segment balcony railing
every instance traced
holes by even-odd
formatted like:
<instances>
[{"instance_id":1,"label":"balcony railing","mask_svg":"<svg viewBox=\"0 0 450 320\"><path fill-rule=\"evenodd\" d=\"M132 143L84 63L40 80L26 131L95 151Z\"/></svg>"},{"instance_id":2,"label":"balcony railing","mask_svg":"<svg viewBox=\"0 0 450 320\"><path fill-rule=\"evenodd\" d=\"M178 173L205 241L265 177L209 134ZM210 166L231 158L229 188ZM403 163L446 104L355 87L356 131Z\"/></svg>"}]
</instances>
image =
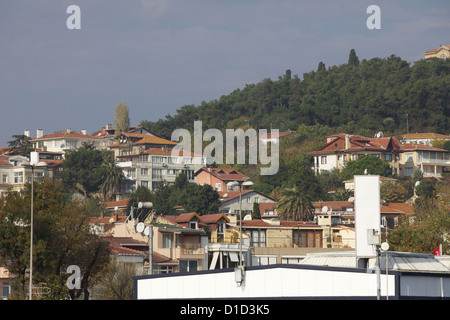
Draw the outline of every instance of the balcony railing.
<instances>
[{"instance_id":1,"label":"balcony railing","mask_svg":"<svg viewBox=\"0 0 450 320\"><path fill-rule=\"evenodd\" d=\"M351 248L355 247L355 238L344 238L340 236L333 236L331 237L323 237L319 238L315 237L305 238L301 237L300 239L296 238L286 237L267 237L258 241L253 240L255 239L250 239L250 247L275 247L308 248Z\"/></svg>"}]
</instances>

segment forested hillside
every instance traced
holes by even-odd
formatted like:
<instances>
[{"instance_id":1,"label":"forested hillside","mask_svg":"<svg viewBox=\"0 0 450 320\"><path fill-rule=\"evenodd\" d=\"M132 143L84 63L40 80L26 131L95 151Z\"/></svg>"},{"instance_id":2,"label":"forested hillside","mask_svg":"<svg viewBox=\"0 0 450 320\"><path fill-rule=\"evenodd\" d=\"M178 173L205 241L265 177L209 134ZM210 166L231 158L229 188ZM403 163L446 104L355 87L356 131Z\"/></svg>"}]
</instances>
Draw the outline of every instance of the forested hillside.
<instances>
[{"instance_id":1,"label":"forested hillside","mask_svg":"<svg viewBox=\"0 0 450 320\"><path fill-rule=\"evenodd\" d=\"M326 67L323 62L319 62L317 70L306 73L301 78L288 70L276 80L265 79L256 84L249 84L217 99L197 105L186 105L177 110L176 114L167 116L157 121L144 121L140 123L154 133L170 139L171 133L178 128L192 129L194 120L202 120L204 129L213 128L223 129L249 126L256 128L276 128L281 131L296 130L303 124L309 126L318 124L332 128L334 132L341 132L371 136L379 130L391 135L419 131L428 131L449 134L450 98L450 61L439 59L420 60L411 64L394 55L387 58L375 58L361 61L350 54L348 63L337 66Z\"/></svg>"}]
</instances>

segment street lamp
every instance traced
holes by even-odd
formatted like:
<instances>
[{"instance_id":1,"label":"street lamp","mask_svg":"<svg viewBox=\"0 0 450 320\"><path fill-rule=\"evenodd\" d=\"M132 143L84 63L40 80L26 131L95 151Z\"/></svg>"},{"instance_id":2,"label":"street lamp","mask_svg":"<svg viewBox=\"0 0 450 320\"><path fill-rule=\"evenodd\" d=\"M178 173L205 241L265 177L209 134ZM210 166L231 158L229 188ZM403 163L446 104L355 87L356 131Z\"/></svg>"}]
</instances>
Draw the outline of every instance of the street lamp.
<instances>
[{"instance_id":1,"label":"street lamp","mask_svg":"<svg viewBox=\"0 0 450 320\"><path fill-rule=\"evenodd\" d=\"M234 181L227 183L227 187L233 187L238 186L239 188L240 195L239 202L239 213L240 217L239 222L240 244L240 256L239 267L242 271L243 270L242 259L243 261L242 250L242 215L241 211L242 203L242 186L252 186L254 182L248 181Z\"/></svg>"},{"instance_id":2,"label":"street lamp","mask_svg":"<svg viewBox=\"0 0 450 320\"><path fill-rule=\"evenodd\" d=\"M32 172L31 179L31 210L30 233L30 273L29 292L30 290L29 300L32 300L32 293L33 283L32 285L33 277L33 218L34 214L33 210L34 200L34 171L36 167L45 167L47 164L44 162L39 162L39 152L30 152L30 160L29 164L22 165L25 167L30 167Z\"/></svg>"}]
</instances>

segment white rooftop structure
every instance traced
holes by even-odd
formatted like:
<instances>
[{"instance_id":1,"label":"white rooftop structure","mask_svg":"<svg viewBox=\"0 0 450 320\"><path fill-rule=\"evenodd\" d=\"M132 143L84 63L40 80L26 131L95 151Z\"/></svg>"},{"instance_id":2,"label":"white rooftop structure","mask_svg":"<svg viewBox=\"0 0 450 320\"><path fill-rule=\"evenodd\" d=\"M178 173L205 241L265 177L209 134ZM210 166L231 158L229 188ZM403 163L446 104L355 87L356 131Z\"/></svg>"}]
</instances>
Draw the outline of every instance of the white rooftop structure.
<instances>
[{"instance_id":1,"label":"white rooftop structure","mask_svg":"<svg viewBox=\"0 0 450 320\"><path fill-rule=\"evenodd\" d=\"M386 256L388 262L387 269L395 271L431 272L450 273L450 259L446 260L447 265L442 262L435 256L431 254L427 254L403 252L391 252L387 251L381 253L380 260L380 269L386 269ZM321 253L309 253L299 264L306 265L323 266L347 268L353 268L357 267L357 257L355 251L342 251L344 252ZM368 260L368 268L373 268L375 265L375 257Z\"/></svg>"}]
</instances>

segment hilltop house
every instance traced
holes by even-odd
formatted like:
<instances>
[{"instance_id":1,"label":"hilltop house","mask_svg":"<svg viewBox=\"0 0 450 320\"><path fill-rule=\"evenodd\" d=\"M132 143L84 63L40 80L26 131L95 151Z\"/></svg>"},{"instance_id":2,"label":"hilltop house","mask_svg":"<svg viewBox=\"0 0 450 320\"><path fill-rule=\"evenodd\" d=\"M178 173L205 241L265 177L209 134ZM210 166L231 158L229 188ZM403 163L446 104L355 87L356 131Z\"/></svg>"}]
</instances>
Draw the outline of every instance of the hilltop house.
<instances>
[{"instance_id":1,"label":"hilltop house","mask_svg":"<svg viewBox=\"0 0 450 320\"><path fill-rule=\"evenodd\" d=\"M105 146L103 139L92 135L88 135L84 128L81 133L73 131L69 129L44 135L42 129L38 129L36 137L31 139L31 141L35 149L39 149L45 152L54 152L63 153L63 154L69 150L74 150L82 146L83 143L92 144L96 148L104 148ZM25 130L25 135L29 136L29 131Z\"/></svg>"},{"instance_id":2,"label":"hilltop house","mask_svg":"<svg viewBox=\"0 0 450 320\"><path fill-rule=\"evenodd\" d=\"M179 174L184 173L190 182L195 182L195 173L199 168L203 166L206 160L203 156L181 150L178 156L172 156L172 149L167 149L163 146L147 149L137 154L121 155L116 158L117 164L123 171L127 180L126 183L124 193L130 193L134 191L138 185L146 187L150 190L156 190L164 182L170 184L174 183L176 178Z\"/></svg>"},{"instance_id":3,"label":"hilltop house","mask_svg":"<svg viewBox=\"0 0 450 320\"><path fill-rule=\"evenodd\" d=\"M253 209L254 203L272 203L276 201L274 199L254 190L243 190L241 195L239 191L235 191L219 192L220 200L222 203L219 209L221 213L225 213L230 220L230 225L236 225L238 218L239 210L242 209L242 217L245 219L246 216L251 216Z\"/></svg>"},{"instance_id":4,"label":"hilltop house","mask_svg":"<svg viewBox=\"0 0 450 320\"><path fill-rule=\"evenodd\" d=\"M432 58L440 58L446 60L444 59L450 58L450 45L440 45L438 48L430 50L425 52L425 59Z\"/></svg>"},{"instance_id":5,"label":"hilltop house","mask_svg":"<svg viewBox=\"0 0 450 320\"><path fill-rule=\"evenodd\" d=\"M347 162L352 160L356 160L362 155L373 155L388 162L394 174L399 172L399 163L398 161L400 149L400 143L396 138L392 137L368 138L359 136L344 134L333 135L327 138L327 143L318 150L309 153L314 159L313 170L318 173L325 170L340 169L344 168Z\"/></svg>"},{"instance_id":6,"label":"hilltop house","mask_svg":"<svg viewBox=\"0 0 450 320\"><path fill-rule=\"evenodd\" d=\"M0 156L0 196L10 190L17 191L23 189L26 183L31 181L32 169L30 165L30 161L28 158L21 156ZM37 165L34 170L34 181L41 182L44 177L49 177L49 168L46 166L42 167Z\"/></svg>"},{"instance_id":7,"label":"hilltop house","mask_svg":"<svg viewBox=\"0 0 450 320\"><path fill-rule=\"evenodd\" d=\"M400 136L400 143L403 144L421 144L425 145L432 146L432 142L436 140L441 140L450 141L450 136L436 133L409 133Z\"/></svg>"},{"instance_id":8,"label":"hilltop house","mask_svg":"<svg viewBox=\"0 0 450 320\"><path fill-rule=\"evenodd\" d=\"M409 143L401 145L401 155L399 160L400 166L399 177L409 177L413 175L414 171L419 170L421 171L424 177L434 177L438 178L442 176L442 173L446 171L450 166L450 152L446 150L426 145Z\"/></svg>"},{"instance_id":9,"label":"hilltop house","mask_svg":"<svg viewBox=\"0 0 450 320\"><path fill-rule=\"evenodd\" d=\"M232 190L228 188L227 184L234 181L243 182L249 179L248 177L232 168L212 168L202 167L195 172L196 180L198 185L207 184L219 192L223 192Z\"/></svg>"},{"instance_id":10,"label":"hilltop house","mask_svg":"<svg viewBox=\"0 0 450 320\"><path fill-rule=\"evenodd\" d=\"M318 173L325 170L339 169L343 169L348 161L357 160L360 155L373 155L388 162L392 170L393 174L398 174L401 178L412 176L415 170L421 170L425 177L441 177L441 175L450 165L450 152L443 149L433 147L428 145L431 138L443 138L446 136L431 135L424 135L421 140L416 136L406 135L402 137L402 142L413 140L420 143L406 143L400 144L398 139L393 137L379 138L368 138L343 134L340 134L328 137L327 143L318 150L309 153L314 159L313 169Z\"/></svg>"}]
</instances>

